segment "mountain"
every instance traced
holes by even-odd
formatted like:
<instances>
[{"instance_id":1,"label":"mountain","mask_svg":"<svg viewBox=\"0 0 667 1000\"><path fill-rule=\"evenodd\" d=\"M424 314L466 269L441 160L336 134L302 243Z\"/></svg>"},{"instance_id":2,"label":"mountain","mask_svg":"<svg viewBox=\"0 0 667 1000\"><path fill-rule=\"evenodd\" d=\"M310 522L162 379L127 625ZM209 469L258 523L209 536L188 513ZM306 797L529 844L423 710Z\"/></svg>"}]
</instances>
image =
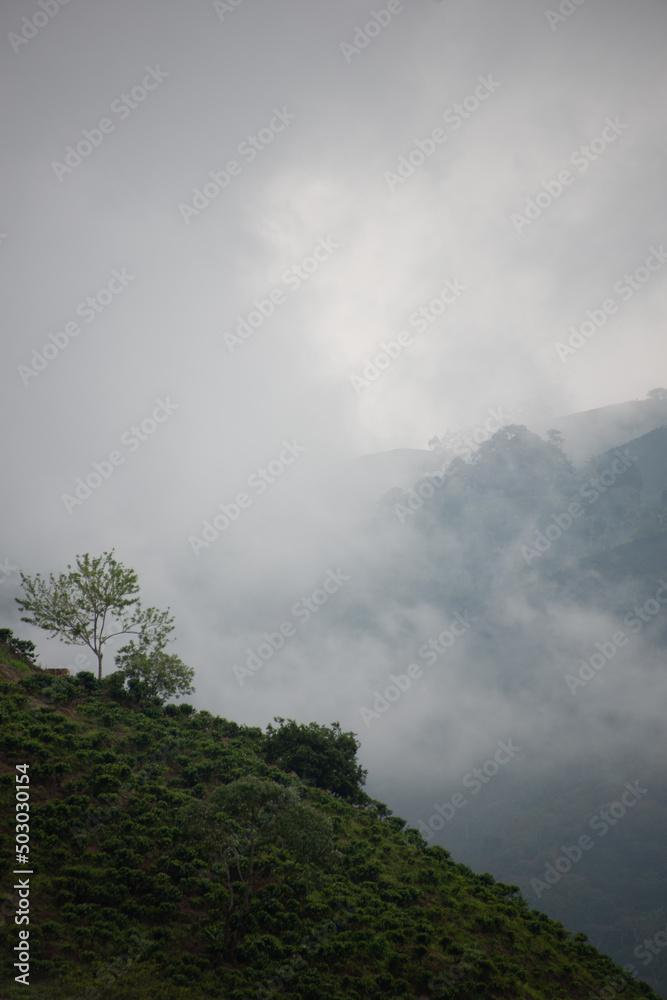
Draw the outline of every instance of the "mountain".
<instances>
[{"instance_id":1,"label":"mountain","mask_svg":"<svg viewBox=\"0 0 667 1000\"><path fill-rule=\"evenodd\" d=\"M366 549L375 553L373 565L353 567L362 578L359 591L368 596L364 626L369 631L387 629L375 607L391 607L393 620L407 633L414 618L462 609L477 623L465 638L465 652L454 649L449 660L421 649L411 657L433 656L428 699L437 709L421 723L427 735L433 732L438 711L443 719L458 690L464 690L463 706L470 720L510 719L524 754L475 799L462 788L465 810L448 806L444 829L433 815L428 836L476 870L486 870L504 882L516 883L532 904L577 931L667 997L667 926L664 830L667 819L667 783L664 766L667 744L661 717L666 691L667 585L667 426L628 439L632 427L645 427L662 417L662 400L576 415L568 426L605 444L607 449L574 466L562 447L520 427L506 427L480 446L470 461L454 460L438 482L420 478L383 496L373 541ZM588 856L582 854L568 868L568 851L595 828L605 835ZM410 816L427 816L417 796L403 789L400 810ZM620 803L633 781L644 789L633 810ZM545 885L545 875L559 858L563 876ZM627 429L612 437L621 423Z\"/></svg>"},{"instance_id":2,"label":"mountain","mask_svg":"<svg viewBox=\"0 0 667 1000\"><path fill-rule=\"evenodd\" d=\"M570 458L576 463L584 461L592 455L623 446L657 428L667 425L667 399L650 399L630 401L554 418L550 421L537 421L529 427L542 435L551 427L560 431L564 439L564 448Z\"/></svg>"},{"instance_id":3,"label":"mountain","mask_svg":"<svg viewBox=\"0 0 667 1000\"><path fill-rule=\"evenodd\" d=\"M141 704L88 672L55 678L25 658L7 633L0 647L0 794L2 805L1 925L3 998L23 997L25 986L15 981L29 963L30 996L52 1000L70 997L172 1000L290 996L309 1000L399 997L455 997L545 1000L598 996L651 997L656 995L577 935L528 905L515 884L504 884L454 861L446 849L427 845L419 833L362 790L365 774L356 763L357 740L337 727L305 726L281 719L265 733L187 706ZM16 837L14 805L18 797L22 811L29 799L29 834Z\"/></svg>"},{"instance_id":4,"label":"mountain","mask_svg":"<svg viewBox=\"0 0 667 1000\"><path fill-rule=\"evenodd\" d=\"M464 461L459 457L443 468L435 452L402 450L361 459L334 486L355 511L362 497L377 500L340 558L351 583L318 611L319 632L370 689L414 660L425 673L392 711L388 735L341 733L339 728L280 721L266 732L184 706L145 704L87 673L55 678L32 664L28 648L0 629L0 797L2 804L1 999L23 995L13 969L20 860L13 817L18 774L28 774L30 799L30 983L37 1000L173 997L414 997L569 998L667 996L667 927L664 829L667 818L665 699L667 692L667 431L658 406L612 409L609 421L578 414L582 461L573 463L563 444L516 425L501 428ZM468 770L499 735L519 749L508 767ZM357 765L357 749L389 758L384 787ZM473 623L460 642L442 628L454 621ZM351 672L343 681L353 710L359 702ZM427 640L439 634L446 649L433 654ZM603 443L592 455L585 435Z\"/></svg>"},{"instance_id":5,"label":"mountain","mask_svg":"<svg viewBox=\"0 0 667 1000\"><path fill-rule=\"evenodd\" d=\"M630 401L566 415L545 417L511 412L507 415L506 424L513 423L526 426L543 437L553 428L562 434L564 451L576 465L582 464L593 456L612 449L624 446L649 432L667 425L667 399L650 399ZM395 487L407 487L420 476L434 472L458 455L466 457L465 450L488 439L492 436L481 424L479 428L470 427L450 434L451 442L460 444L458 452L451 447L430 450L402 448L358 457L350 466L350 472L361 488L371 489L377 497Z\"/></svg>"}]
</instances>

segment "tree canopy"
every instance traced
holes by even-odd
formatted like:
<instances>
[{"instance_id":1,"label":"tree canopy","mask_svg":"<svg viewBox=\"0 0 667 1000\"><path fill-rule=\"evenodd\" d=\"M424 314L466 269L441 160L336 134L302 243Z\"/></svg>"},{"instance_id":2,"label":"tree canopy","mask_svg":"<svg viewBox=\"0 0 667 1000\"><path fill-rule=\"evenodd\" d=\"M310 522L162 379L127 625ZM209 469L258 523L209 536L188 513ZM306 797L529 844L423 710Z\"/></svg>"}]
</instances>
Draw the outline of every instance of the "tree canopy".
<instances>
[{"instance_id":1,"label":"tree canopy","mask_svg":"<svg viewBox=\"0 0 667 1000\"><path fill-rule=\"evenodd\" d=\"M153 607L143 609L138 595L139 589L137 574L114 559L113 550L93 559L89 554L76 557L76 570L68 565L69 572L56 578L52 573L46 582L39 573L33 578L21 573L22 584L26 597L15 599L22 611L29 612L21 620L45 630L69 645L87 645L98 659L98 679L102 677L103 646L113 637L125 634L138 635L143 644L162 648L174 627L172 616Z\"/></svg>"},{"instance_id":2,"label":"tree canopy","mask_svg":"<svg viewBox=\"0 0 667 1000\"><path fill-rule=\"evenodd\" d=\"M267 725L266 748L267 754L276 765L287 771L293 770L304 780L352 802L366 801L367 797L361 788L366 779L367 771L357 764L356 755L360 743L353 732L343 733L337 721L329 727L312 722L308 725L299 725L294 721L274 716L274 721L279 723L279 728Z\"/></svg>"},{"instance_id":3,"label":"tree canopy","mask_svg":"<svg viewBox=\"0 0 667 1000\"><path fill-rule=\"evenodd\" d=\"M192 682L195 673L194 669L185 665L177 655L168 654L159 648L151 650L137 646L133 641L120 650L115 661L118 668L114 676L118 681L118 686L122 682L138 701L160 703L169 698L194 694Z\"/></svg>"}]
</instances>

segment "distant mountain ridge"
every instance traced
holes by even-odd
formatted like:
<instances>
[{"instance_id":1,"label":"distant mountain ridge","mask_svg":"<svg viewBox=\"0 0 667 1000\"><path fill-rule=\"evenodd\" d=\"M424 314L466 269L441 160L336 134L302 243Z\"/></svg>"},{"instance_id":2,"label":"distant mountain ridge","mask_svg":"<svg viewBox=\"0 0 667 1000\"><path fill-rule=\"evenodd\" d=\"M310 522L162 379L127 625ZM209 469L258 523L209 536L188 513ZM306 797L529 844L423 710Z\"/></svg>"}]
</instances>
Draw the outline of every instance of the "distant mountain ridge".
<instances>
[{"instance_id":1,"label":"distant mountain ridge","mask_svg":"<svg viewBox=\"0 0 667 1000\"><path fill-rule=\"evenodd\" d=\"M596 454L621 446L658 428L667 425L667 400L645 399L616 404L554 418L549 423L537 422L528 428L543 436L551 427L560 431L564 439L564 449L573 462L577 464Z\"/></svg>"},{"instance_id":2,"label":"distant mountain ridge","mask_svg":"<svg viewBox=\"0 0 667 1000\"><path fill-rule=\"evenodd\" d=\"M564 451L575 465L583 464L587 459L611 449L621 447L667 424L667 400L647 399L625 402L547 419L525 420L527 428L544 437L552 428L562 433ZM346 466L360 489L369 490L377 497L394 487L404 488L412 485L419 477L439 470L457 455L453 452L448 453L435 449L421 449L400 448L361 456ZM471 427L460 431L461 439L472 433ZM524 423L521 418L511 422Z\"/></svg>"}]
</instances>

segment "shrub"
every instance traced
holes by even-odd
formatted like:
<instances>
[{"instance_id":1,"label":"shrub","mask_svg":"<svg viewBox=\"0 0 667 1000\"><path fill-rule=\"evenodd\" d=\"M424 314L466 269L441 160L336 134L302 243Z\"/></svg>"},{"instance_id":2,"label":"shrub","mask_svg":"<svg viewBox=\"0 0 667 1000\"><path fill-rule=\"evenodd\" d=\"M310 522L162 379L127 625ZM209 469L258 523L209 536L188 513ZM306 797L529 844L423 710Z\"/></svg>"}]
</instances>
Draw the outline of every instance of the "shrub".
<instances>
[{"instance_id":1,"label":"shrub","mask_svg":"<svg viewBox=\"0 0 667 1000\"><path fill-rule=\"evenodd\" d=\"M366 779L367 771L357 764L356 759L359 742L353 732L343 733L338 722L333 722L330 728L312 722L308 725L299 725L293 720L273 717L279 724L278 729L268 724L264 749L265 759L286 771L295 771L306 782L353 802L368 799L361 789Z\"/></svg>"},{"instance_id":2,"label":"shrub","mask_svg":"<svg viewBox=\"0 0 667 1000\"><path fill-rule=\"evenodd\" d=\"M80 685L86 693L91 694L98 690L99 683L93 672L87 671L81 671L76 674L76 677Z\"/></svg>"},{"instance_id":3,"label":"shrub","mask_svg":"<svg viewBox=\"0 0 667 1000\"><path fill-rule=\"evenodd\" d=\"M14 636L12 630L7 628L4 628L0 630L0 643L4 643L13 653L20 657L33 663L36 663L35 652L36 647L34 643L28 640L22 640Z\"/></svg>"}]
</instances>

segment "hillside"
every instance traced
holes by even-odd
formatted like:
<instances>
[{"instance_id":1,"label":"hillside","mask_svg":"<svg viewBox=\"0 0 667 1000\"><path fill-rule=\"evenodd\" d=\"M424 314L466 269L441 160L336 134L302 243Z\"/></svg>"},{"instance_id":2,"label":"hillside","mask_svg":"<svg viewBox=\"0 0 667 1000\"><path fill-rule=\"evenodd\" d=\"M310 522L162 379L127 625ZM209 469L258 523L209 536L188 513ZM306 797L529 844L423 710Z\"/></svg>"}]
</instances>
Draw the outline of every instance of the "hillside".
<instances>
[{"instance_id":1,"label":"hillside","mask_svg":"<svg viewBox=\"0 0 667 1000\"><path fill-rule=\"evenodd\" d=\"M623 965L631 965L663 996L667 995L667 964L664 899L666 893L664 831L667 820L666 746L660 706L664 705L667 629L662 604L667 548L667 428L658 428L574 467L558 444L543 441L525 429L505 429L480 447L472 463L454 462L440 480L417 480L410 490L393 490L383 498L375 529L375 553L383 544L385 553L363 577L363 587L371 591L364 628L379 628L372 609L383 603L409 624L410 608L466 608L478 623L465 638L465 653L437 662L429 680L429 700L443 714L459 688L475 691L469 718L473 723L485 698L501 718L508 705L521 707L511 718L516 741L525 748L521 759L431 838L474 868L516 884L533 904L588 937ZM531 888L566 845L573 843L606 804L618 802L627 782L640 779L646 797L595 853L539 896ZM398 808L409 816L428 816L428 803L457 787L455 771L449 781L420 796L404 789Z\"/></svg>"},{"instance_id":2,"label":"hillside","mask_svg":"<svg viewBox=\"0 0 667 1000\"><path fill-rule=\"evenodd\" d=\"M23 986L13 982L11 954L17 938L13 912L24 905L12 893L14 857L13 818L16 766L28 764L30 804L29 934L31 995L38 998L176 998L293 996L307 1000L379 997L481 997L502 1000L574 1000L622 990L625 998L655 996L646 984L636 982L577 935L528 906L516 888L456 863L442 847L428 847L418 832L361 789L366 774L355 763L356 740L336 727L299 726L281 719L265 733L186 706L142 707L91 674L53 678L4 645L0 646L1 683L0 792L2 799L2 977L5 998L24 996Z\"/></svg>"},{"instance_id":3,"label":"hillside","mask_svg":"<svg viewBox=\"0 0 667 1000\"><path fill-rule=\"evenodd\" d=\"M559 430L563 436L565 450L574 462L584 461L590 456L616 447L623 446L657 428L667 425L667 399L650 398L643 400L634 400L553 418L548 422L535 422L529 428L544 435L551 426Z\"/></svg>"}]
</instances>

